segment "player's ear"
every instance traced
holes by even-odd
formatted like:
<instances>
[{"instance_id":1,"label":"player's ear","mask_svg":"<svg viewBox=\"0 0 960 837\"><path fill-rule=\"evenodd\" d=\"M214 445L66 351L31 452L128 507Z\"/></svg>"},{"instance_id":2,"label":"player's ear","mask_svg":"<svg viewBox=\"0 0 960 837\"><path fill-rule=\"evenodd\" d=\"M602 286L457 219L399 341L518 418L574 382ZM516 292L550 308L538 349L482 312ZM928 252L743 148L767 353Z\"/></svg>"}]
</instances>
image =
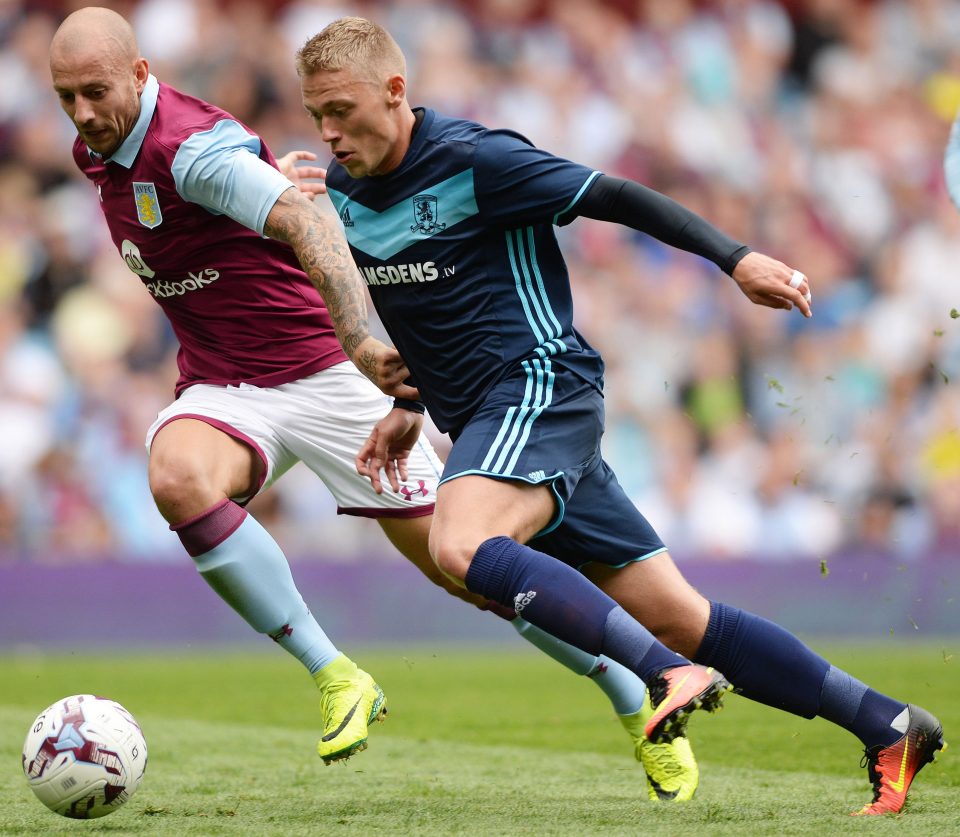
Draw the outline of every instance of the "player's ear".
<instances>
[{"instance_id":1,"label":"player's ear","mask_svg":"<svg viewBox=\"0 0 960 837\"><path fill-rule=\"evenodd\" d=\"M138 94L142 92L149 76L149 67L146 59L141 57L136 60L134 67L134 74L136 90Z\"/></svg>"},{"instance_id":2,"label":"player's ear","mask_svg":"<svg viewBox=\"0 0 960 837\"><path fill-rule=\"evenodd\" d=\"M387 80L387 98L388 104L392 107L398 107L405 99L405 89L406 91L405 78L401 75L397 74L390 76Z\"/></svg>"}]
</instances>

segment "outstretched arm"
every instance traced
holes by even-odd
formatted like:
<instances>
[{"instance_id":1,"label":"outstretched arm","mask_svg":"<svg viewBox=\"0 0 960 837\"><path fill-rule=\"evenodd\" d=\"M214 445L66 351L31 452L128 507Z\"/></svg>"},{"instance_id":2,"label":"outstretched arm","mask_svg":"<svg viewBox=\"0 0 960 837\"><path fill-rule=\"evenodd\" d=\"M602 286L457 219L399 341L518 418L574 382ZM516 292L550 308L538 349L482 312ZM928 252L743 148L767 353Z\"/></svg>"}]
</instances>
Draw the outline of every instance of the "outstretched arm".
<instances>
[{"instance_id":1,"label":"outstretched arm","mask_svg":"<svg viewBox=\"0 0 960 837\"><path fill-rule=\"evenodd\" d=\"M807 317L811 316L809 281L803 275L781 262L759 253L752 252L750 248L730 238L701 217L665 195L632 181L600 175L574 209L576 215L619 223L646 233L670 245L709 259L734 278L743 293L756 304L790 310L795 306Z\"/></svg>"},{"instance_id":2,"label":"outstretched arm","mask_svg":"<svg viewBox=\"0 0 960 837\"><path fill-rule=\"evenodd\" d=\"M364 283L337 222L331 215L323 212L295 188L289 188L280 195L267 216L263 231L270 237L290 244L306 274L322 296L329 312L338 338L346 353L362 372L386 393L403 398L416 399L418 394L414 388L402 383L410 374L399 354L369 333Z\"/></svg>"}]
</instances>

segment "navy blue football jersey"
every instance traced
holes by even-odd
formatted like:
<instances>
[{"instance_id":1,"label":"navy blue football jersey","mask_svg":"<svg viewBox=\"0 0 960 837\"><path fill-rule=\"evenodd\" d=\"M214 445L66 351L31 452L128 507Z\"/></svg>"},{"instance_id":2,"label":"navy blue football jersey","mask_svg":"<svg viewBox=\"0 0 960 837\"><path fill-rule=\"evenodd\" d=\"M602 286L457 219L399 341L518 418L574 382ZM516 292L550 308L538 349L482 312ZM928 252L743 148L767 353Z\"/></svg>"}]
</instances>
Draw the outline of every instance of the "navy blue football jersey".
<instances>
[{"instance_id":1,"label":"navy blue football jersey","mask_svg":"<svg viewBox=\"0 0 960 837\"><path fill-rule=\"evenodd\" d=\"M600 173L537 149L521 135L443 116L427 109L400 166L386 175L354 179L335 161L331 161L325 183L383 324L411 370L413 380L439 429L455 434L478 408L490 387L525 360L545 359L601 389L603 366L599 355L574 328L568 273L552 227L575 218L577 204Z\"/></svg>"}]
</instances>

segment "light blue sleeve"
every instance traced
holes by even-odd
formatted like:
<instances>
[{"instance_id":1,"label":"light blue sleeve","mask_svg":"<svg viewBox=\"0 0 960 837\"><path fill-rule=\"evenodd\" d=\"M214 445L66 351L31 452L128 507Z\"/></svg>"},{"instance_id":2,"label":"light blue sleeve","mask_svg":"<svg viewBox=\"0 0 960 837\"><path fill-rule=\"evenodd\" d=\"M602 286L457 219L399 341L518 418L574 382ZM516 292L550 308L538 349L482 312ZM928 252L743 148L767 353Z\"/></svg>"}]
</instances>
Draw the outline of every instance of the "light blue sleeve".
<instances>
[{"instance_id":1,"label":"light blue sleeve","mask_svg":"<svg viewBox=\"0 0 960 837\"><path fill-rule=\"evenodd\" d=\"M952 126L944 157L944 172L946 185L950 198L956 206L960 209L960 114Z\"/></svg>"},{"instance_id":2,"label":"light blue sleeve","mask_svg":"<svg viewBox=\"0 0 960 837\"><path fill-rule=\"evenodd\" d=\"M200 205L212 213L226 215L261 234L268 215L279 196L293 185L283 174L260 158L261 140L248 132L235 120L222 120L208 130L195 133L182 143L175 156L171 169L177 190L183 199Z\"/></svg>"}]
</instances>

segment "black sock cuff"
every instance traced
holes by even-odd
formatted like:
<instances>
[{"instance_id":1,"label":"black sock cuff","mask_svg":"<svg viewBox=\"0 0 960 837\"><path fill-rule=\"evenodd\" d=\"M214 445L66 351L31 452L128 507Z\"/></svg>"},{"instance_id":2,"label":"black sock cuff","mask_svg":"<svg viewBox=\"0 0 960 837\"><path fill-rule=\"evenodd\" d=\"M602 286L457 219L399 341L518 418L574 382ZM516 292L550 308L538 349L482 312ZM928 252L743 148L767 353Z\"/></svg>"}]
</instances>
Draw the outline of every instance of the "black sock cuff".
<instances>
[{"instance_id":1,"label":"black sock cuff","mask_svg":"<svg viewBox=\"0 0 960 837\"><path fill-rule=\"evenodd\" d=\"M515 555L511 554L519 544L504 535L485 540L478 548L465 577L465 583L468 590L502 604L512 603L512 597L508 591L505 599L504 594L505 580L509 569L513 563Z\"/></svg>"}]
</instances>

